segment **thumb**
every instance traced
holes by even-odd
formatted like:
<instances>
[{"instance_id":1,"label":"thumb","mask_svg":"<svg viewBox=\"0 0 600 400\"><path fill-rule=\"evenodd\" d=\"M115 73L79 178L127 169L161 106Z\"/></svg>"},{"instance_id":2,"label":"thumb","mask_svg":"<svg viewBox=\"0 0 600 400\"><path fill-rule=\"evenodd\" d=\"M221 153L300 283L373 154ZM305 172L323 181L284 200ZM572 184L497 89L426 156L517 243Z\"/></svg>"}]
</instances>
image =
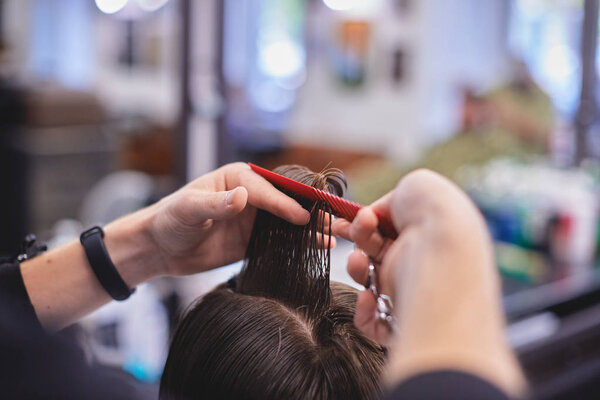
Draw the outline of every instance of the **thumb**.
<instances>
[{"instance_id":1,"label":"thumb","mask_svg":"<svg viewBox=\"0 0 600 400\"><path fill-rule=\"evenodd\" d=\"M181 214L182 219L191 224L198 224L210 219L220 220L230 218L236 215L243 210L246 205L248 197L248 191L241 186L229 191L213 192L196 192L192 195L188 195L182 205Z\"/></svg>"}]
</instances>

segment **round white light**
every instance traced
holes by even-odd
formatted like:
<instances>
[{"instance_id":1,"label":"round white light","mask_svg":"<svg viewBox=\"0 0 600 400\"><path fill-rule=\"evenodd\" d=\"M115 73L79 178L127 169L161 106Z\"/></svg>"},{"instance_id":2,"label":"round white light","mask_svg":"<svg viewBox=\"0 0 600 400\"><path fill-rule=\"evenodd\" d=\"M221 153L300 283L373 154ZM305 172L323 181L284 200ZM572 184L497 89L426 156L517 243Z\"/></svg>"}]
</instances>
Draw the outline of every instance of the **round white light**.
<instances>
[{"instance_id":1,"label":"round white light","mask_svg":"<svg viewBox=\"0 0 600 400\"><path fill-rule=\"evenodd\" d=\"M304 65L304 51L298 44L290 40L283 39L270 43L259 50L259 68L266 74L273 77L290 77L299 73L302 69Z\"/></svg>"},{"instance_id":2,"label":"round white light","mask_svg":"<svg viewBox=\"0 0 600 400\"><path fill-rule=\"evenodd\" d=\"M124 8L128 1L129 0L95 0L96 5L101 12L108 14L113 14Z\"/></svg>"},{"instance_id":3,"label":"round white light","mask_svg":"<svg viewBox=\"0 0 600 400\"><path fill-rule=\"evenodd\" d=\"M544 74L552 79L559 80L565 79L576 72L579 64L578 58L574 51L569 47L565 45L557 45L549 49L544 56L543 61Z\"/></svg>"}]
</instances>

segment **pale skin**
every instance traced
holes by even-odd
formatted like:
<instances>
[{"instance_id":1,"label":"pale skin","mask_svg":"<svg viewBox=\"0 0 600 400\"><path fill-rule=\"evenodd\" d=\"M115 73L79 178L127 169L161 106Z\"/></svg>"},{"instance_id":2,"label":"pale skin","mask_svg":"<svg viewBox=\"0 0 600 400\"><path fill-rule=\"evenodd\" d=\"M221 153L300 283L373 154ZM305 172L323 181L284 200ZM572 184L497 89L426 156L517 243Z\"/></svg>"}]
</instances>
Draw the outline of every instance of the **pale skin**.
<instances>
[{"instance_id":1,"label":"pale skin","mask_svg":"<svg viewBox=\"0 0 600 400\"><path fill-rule=\"evenodd\" d=\"M257 208L264 209L295 224L307 224L310 214L295 201L278 190L243 163L235 163L223 167L196 179L176 192L151 206L117 220L104 227L106 247L110 257L124 281L131 287L160 276L171 275L186 275L204 271L234 262L243 258L254 220ZM22 263L21 270L25 286L38 318L43 327L51 332L62 329L111 300L93 273L80 243L74 241L66 245Z\"/></svg>"},{"instance_id":2,"label":"pale skin","mask_svg":"<svg viewBox=\"0 0 600 400\"><path fill-rule=\"evenodd\" d=\"M390 346L391 352L386 374L386 384L393 385L413 375L430 370L452 369L470 372L494 383L510 394L520 394L524 387L524 379L513 354L503 336L504 321L501 307L498 277L493 263L491 244L482 218L468 198L453 184L436 174L420 170L407 175L392 192L362 210L352 224L340 219L333 222L333 233L354 241L361 248L349 256L348 271L357 282L365 284L370 256L377 264L380 290L393 298L400 334L392 335L374 317L375 302L370 292L362 292L359 296L355 318L356 325L371 338ZM295 224L308 223L309 213L243 164L228 165L199 178L154 205L119 219L105 227L105 243L111 258L125 282L131 287L163 275L184 275L204 271L239 260L244 254L257 208L262 208ZM111 300L93 274L80 243L75 241L21 264L23 280L38 318L45 329L55 331L67 326ZM394 242L378 234L376 213L390 216L400 235Z\"/></svg>"},{"instance_id":3,"label":"pale skin","mask_svg":"<svg viewBox=\"0 0 600 400\"><path fill-rule=\"evenodd\" d=\"M447 369L463 371L477 375L493 383L510 395L521 395L525 387L524 377L512 351L504 339L503 328L505 323L501 305L499 278L494 264L492 246L483 218L465 194L450 181L430 171L418 169L401 180L395 189L368 207L363 208L352 223L338 219L333 224L334 234L350 239L359 247L348 258L348 272L360 284L367 282L369 257L375 262L380 290L392 297L399 330L393 336L383 324L375 319L375 299L369 291L363 291L359 295L354 323L369 337L389 346L391 351L385 379L390 387L414 375L429 371ZM390 217L400 235L395 241L382 237L376 228L378 221L376 212Z\"/></svg>"}]
</instances>

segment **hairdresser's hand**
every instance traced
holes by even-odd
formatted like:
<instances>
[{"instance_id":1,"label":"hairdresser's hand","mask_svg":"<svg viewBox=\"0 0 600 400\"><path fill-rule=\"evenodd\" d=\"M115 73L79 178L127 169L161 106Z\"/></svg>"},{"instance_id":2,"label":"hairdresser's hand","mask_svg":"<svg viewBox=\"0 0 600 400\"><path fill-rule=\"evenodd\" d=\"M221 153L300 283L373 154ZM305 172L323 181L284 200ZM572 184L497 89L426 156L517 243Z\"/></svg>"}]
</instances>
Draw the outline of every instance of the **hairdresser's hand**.
<instances>
[{"instance_id":1,"label":"hairdresser's hand","mask_svg":"<svg viewBox=\"0 0 600 400\"><path fill-rule=\"evenodd\" d=\"M257 208L264 209L295 224L306 224L310 214L295 201L278 190L243 163L236 163L222 167L195 180L153 206L155 215L150 226L150 232L156 248L162 274L181 275L203 271L237 261L243 258L252 228Z\"/></svg>"},{"instance_id":2,"label":"hairdresser's hand","mask_svg":"<svg viewBox=\"0 0 600 400\"><path fill-rule=\"evenodd\" d=\"M355 250L349 257L348 270L353 279L362 284L367 281L369 257L375 262L378 274L377 282L379 290L391 296L397 321L397 336L392 336L384 325L375 318L376 302L371 292L363 291L359 296L354 322L365 334L382 343L389 345L392 351L388 368L388 382L393 384L413 374L429 370L446 368L463 370L483 376L514 395L522 386L522 376L504 339L498 275L494 264L491 242L483 219L469 198L450 181L430 171L419 170L405 176L393 191L360 212L352 224L338 219L333 225L334 234L352 239L361 250ZM377 218L375 212L390 216L399 234L395 241L382 238L377 229Z\"/></svg>"},{"instance_id":3,"label":"hairdresser's hand","mask_svg":"<svg viewBox=\"0 0 600 400\"><path fill-rule=\"evenodd\" d=\"M308 223L309 213L296 202L278 190L243 163L238 163L225 166L199 178L154 205L117 219L104 227L104 240L108 253L120 276L130 288L161 275L183 275L202 271L239 260L243 257L252 228L257 208L262 208L295 224ZM79 241L73 241L65 245L22 263L21 272L29 298L43 327L52 331L61 329L108 302L111 298L95 276Z\"/></svg>"},{"instance_id":4,"label":"hairdresser's hand","mask_svg":"<svg viewBox=\"0 0 600 400\"><path fill-rule=\"evenodd\" d=\"M358 248L349 255L348 272L358 283L365 284L368 274L369 257L376 266L377 287L383 292L391 296L394 301L400 322L404 319L404 309L414 300L416 284L420 283L425 266L433 265L435 271L449 265L469 265L476 263L479 269L488 270L496 283L490 242L484 222L474 205L462 191L452 183L439 175L427 170L419 170L409 174L400 181L396 188L371 205L362 209L352 224L340 219L336 220L333 226L334 234L344 237L355 242ZM374 318L375 300L371 293L366 291L360 294L355 322L366 334L380 342L387 344L390 340L389 330ZM396 241L381 236L377 229L378 219L375 213L388 216L393 222L399 235ZM448 287L447 283L434 278L435 283ZM436 276L441 276L440 271L436 271Z\"/></svg>"}]
</instances>

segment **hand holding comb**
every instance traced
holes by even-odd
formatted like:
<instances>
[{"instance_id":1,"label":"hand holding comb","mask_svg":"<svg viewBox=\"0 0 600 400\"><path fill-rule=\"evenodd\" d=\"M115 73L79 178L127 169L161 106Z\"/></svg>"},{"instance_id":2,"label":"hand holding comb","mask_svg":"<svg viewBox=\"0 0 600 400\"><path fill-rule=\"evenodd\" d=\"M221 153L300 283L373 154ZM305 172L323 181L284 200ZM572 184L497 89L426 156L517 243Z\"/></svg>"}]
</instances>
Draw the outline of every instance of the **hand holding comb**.
<instances>
[{"instance_id":1,"label":"hand holding comb","mask_svg":"<svg viewBox=\"0 0 600 400\"><path fill-rule=\"evenodd\" d=\"M343 198L293 180L263 168L251 163L248 163L252 170L263 177L271 183L312 201L323 201L331 206L333 215L340 217L352 222L362 206L358 204ZM376 213L379 221L378 229L383 236L393 239L395 239L398 235L390 219L386 216Z\"/></svg>"}]
</instances>

